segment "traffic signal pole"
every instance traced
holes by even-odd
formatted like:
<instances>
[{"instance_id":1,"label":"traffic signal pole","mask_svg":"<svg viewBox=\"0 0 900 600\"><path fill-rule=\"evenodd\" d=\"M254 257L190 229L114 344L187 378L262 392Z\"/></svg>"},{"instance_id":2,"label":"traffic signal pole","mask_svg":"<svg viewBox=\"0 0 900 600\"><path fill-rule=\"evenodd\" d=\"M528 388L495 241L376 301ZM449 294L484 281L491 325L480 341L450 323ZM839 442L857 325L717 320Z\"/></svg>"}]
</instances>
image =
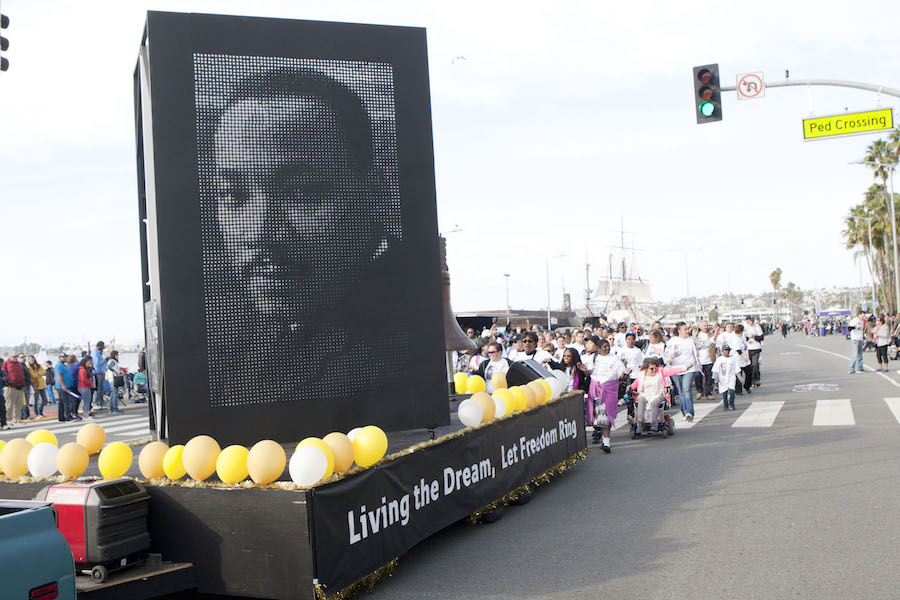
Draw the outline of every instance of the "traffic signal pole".
<instances>
[{"instance_id":1,"label":"traffic signal pole","mask_svg":"<svg viewBox=\"0 0 900 600\"><path fill-rule=\"evenodd\" d=\"M791 80L787 79L784 81L771 82L765 81L765 88L792 86L828 86L847 87L860 89L893 96L900 97L900 90L882 86L858 82L838 80L819 79ZM721 91L738 91L736 86L721 87Z\"/></svg>"},{"instance_id":2,"label":"traffic signal pole","mask_svg":"<svg viewBox=\"0 0 900 600\"><path fill-rule=\"evenodd\" d=\"M811 86L826 86L855 88L892 96L900 98L900 90L883 86L851 81L823 79L809 79L792 81L786 77L784 81L772 82L766 82L764 87ZM881 165L890 168L889 173L890 200L889 205L891 220L894 271L895 303L894 310L896 311L900 305L900 266L898 256L898 247L896 227L896 217L894 208L893 173L896 165ZM738 91L736 86L721 87L721 91Z\"/></svg>"}]
</instances>

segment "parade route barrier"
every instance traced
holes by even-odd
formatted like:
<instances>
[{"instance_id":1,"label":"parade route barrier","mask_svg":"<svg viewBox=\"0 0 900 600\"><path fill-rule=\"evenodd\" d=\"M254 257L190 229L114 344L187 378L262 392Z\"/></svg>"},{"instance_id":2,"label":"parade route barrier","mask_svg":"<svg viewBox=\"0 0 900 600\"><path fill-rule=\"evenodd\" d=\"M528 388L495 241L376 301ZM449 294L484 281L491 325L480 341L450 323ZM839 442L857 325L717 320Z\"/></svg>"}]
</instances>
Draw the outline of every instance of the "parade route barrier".
<instances>
[{"instance_id":1,"label":"parade route barrier","mask_svg":"<svg viewBox=\"0 0 900 600\"><path fill-rule=\"evenodd\" d=\"M476 427L462 429L433 440L427 440L388 456L373 467L305 490L182 484L147 486L151 496L149 522L153 551L168 560L195 563L198 592L274 599L343 597L361 583L368 585L392 568L397 558L431 535L453 523L514 499L516 495L565 470L587 451L582 394L570 393L550 402ZM1 482L0 497L20 499L32 498L47 482L23 483Z\"/></svg>"}]
</instances>

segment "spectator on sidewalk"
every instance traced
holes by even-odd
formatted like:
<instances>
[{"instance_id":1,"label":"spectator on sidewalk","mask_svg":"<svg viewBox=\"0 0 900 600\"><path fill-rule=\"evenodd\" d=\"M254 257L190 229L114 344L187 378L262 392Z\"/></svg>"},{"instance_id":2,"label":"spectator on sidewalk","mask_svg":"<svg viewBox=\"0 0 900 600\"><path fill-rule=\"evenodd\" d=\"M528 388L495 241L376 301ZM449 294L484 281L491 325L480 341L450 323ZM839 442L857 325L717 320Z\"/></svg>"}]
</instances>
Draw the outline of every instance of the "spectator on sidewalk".
<instances>
[{"instance_id":1,"label":"spectator on sidewalk","mask_svg":"<svg viewBox=\"0 0 900 600\"><path fill-rule=\"evenodd\" d=\"M14 425L20 422L21 414L21 407L24 403L25 399L23 391L25 387L24 365L18 361L16 352L11 352L8 358L3 364L2 368L6 372L5 389L5 402L7 427Z\"/></svg>"},{"instance_id":2,"label":"spectator on sidewalk","mask_svg":"<svg viewBox=\"0 0 900 600\"><path fill-rule=\"evenodd\" d=\"M103 355L103 351L105 348L105 343L99 340L91 351L91 357L94 370L92 374L93 384L93 393L92 406L95 408L102 408L104 404L104 385L107 362Z\"/></svg>"},{"instance_id":3,"label":"spectator on sidewalk","mask_svg":"<svg viewBox=\"0 0 900 600\"><path fill-rule=\"evenodd\" d=\"M43 409L45 405L49 403L47 398L45 377L46 375L46 369L37 361L33 355L29 355L27 359L27 366L32 384L33 406L35 413L35 417L43 416Z\"/></svg>"},{"instance_id":4,"label":"spectator on sidewalk","mask_svg":"<svg viewBox=\"0 0 900 600\"><path fill-rule=\"evenodd\" d=\"M55 374L52 363L50 360L45 361L45 387L47 395L51 404L56 404L56 399L54 390Z\"/></svg>"},{"instance_id":5,"label":"spectator on sidewalk","mask_svg":"<svg viewBox=\"0 0 900 600\"><path fill-rule=\"evenodd\" d=\"M22 365L23 369L25 384L24 388L22 389L23 397L21 405L21 420L31 419L31 415L29 407L29 398L31 394L32 387L31 376L30 372L27 367L25 354L21 352L18 356L18 362Z\"/></svg>"},{"instance_id":6,"label":"spectator on sidewalk","mask_svg":"<svg viewBox=\"0 0 900 600\"><path fill-rule=\"evenodd\" d=\"M112 350L107 361L106 380L109 384L111 391L109 405L109 414L117 414L121 412L118 408L119 394L119 390L120 386L124 385L124 377L118 361L118 350Z\"/></svg>"},{"instance_id":7,"label":"spectator on sidewalk","mask_svg":"<svg viewBox=\"0 0 900 600\"><path fill-rule=\"evenodd\" d=\"M75 420L75 410L76 408L74 400L70 394L76 389L76 382L66 363L68 357L64 354L59 354L57 363L54 368L55 378L55 387L59 396L58 421L66 421Z\"/></svg>"},{"instance_id":8,"label":"spectator on sidewalk","mask_svg":"<svg viewBox=\"0 0 900 600\"><path fill-rule=\"evenodd\" d=\"M865 314L863 311L859 311L858 315L849 322L851 347L851 353L848 373L860 373L864 372L863 363L863 359L864 337L866 325Z\"/></svg>"},{"instance_id":9,"label":"spectator on sidewalk","mask_svg":"<svg viewBox=\"0 0 900 600\"><path fill-rule=\"evenodd\" d=\"M91 419L92 398L94 394L93 360L89 357L85 357L80 361L78 371L78 391L81 396L82 403L83 419Z\"/></svg>"}]
</instances>

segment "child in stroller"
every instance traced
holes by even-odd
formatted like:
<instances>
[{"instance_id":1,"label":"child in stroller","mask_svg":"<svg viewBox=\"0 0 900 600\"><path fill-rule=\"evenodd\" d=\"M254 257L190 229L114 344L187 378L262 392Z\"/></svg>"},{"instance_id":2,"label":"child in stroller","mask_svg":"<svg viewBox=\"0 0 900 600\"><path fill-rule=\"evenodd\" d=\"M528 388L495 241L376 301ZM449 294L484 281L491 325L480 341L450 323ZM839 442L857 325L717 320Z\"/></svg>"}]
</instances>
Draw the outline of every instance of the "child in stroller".
<instances>
[{"instance_id":1,"label":"child in stroller","mask_svg":"<svg viewBox=\"0 0 900 600\"><path fill-rule=\"evenodd\" d=\"M684 367L663 367L660 358L646 358L642 364L637 378L631 386L637 397L635 414L631 422L631 428L632 438L639 436L643 433L660 432L666 437L674 432L674 424L669 416L665 414L665 409L670 406L671 400L668 394L666 382L668 377L681 373Z\"/></svg>"}]
</instances>

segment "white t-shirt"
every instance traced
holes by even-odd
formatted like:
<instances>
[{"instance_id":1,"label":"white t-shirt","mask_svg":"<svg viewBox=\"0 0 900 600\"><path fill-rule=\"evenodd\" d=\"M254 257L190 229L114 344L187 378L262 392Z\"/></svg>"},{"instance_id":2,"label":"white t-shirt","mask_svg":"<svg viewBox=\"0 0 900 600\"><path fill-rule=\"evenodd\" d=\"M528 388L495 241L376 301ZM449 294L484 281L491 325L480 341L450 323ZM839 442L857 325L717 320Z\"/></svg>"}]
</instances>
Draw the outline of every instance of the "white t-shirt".
<instances>
[{"instance_id":1,"label":"white t-shirt","mask_svg":"<svg viewBox=\"0 0 900 600\"><path fill-rule=\"evenodd\" d=\"M625 372L625 367L620 358L612 354L602 355L598 353L595 356L593 369L591 375L592 381L596 381L602 384L619 378Z\"/></svg>"},{"instance_id":2,"label":"white t-shirt","mask_svg":"<svg viewBox=\"0 0 900 600\"><path fill-rule=\"evenodd\" d=\"M614 336L613 345L617 348L626 348L625 338L626 334L621 332L617 332Z\"/></svg>"},{"instance_id":3,"label":"white t-shirt","mask_svg":"<svg viewBox=\"0 0 900 600\"><path fill-rule=\"evenodd\" d=\"M699 359L693 337L682 338L678 337L671 338L666 346L666 354L670 366L680 366L685 367L685 372L694 372L699 370Z\"/></svg>"},{"instance_id":4,"label":"white t-shirt","mask_svg":"<svg viewBox=\"0 0 900 600\"><path fill-rule=\"evenodd\" d=\"M752 325L747 322L744 325L744 338L746 342L748 350L759 350L762 348L762 344L755 339L755 336L762 336L763 332L761 326L757 323Z\"/></svg>"},{"instance_id":5,"label":"white t-shirt","mask_svg":"<svg viewBox=\"0 0 900 600\"><path fill-rule=\"evenodd\" d=\"M632 380L636 380L641 364L643 363L644 357L642 352L638 347L628 348L626 347L618 352L620 359L624 361L626 369L631 369L631 373L629 375Z\"/></svg>"},{"instance_id":6,"label":"white t-shirt","mask_svg":"<svg viewBox=\"0 0 900 600\"><path fill-rule=\"evenodd\" d=\"M495 390L492 385L492 377L497 373L504 373L508 372L510 363L507 359L502 358L496 361L488 360L484 370L484 377L486 384L486 392L492 394Z\"/></svg>"},{"instance_id":7,"label":"white t-shirt","mask_svg":"<svg viewBox=\"0 0 900 600\"><path fill-rule=\"evenodd\" d=\"M573 343L566 346L568 348L574 348L579 354L579 355L584 353L585 349L584 344L581 344Z\"/></svg>"},{"instance_id":8,"label":"white t-shirt","mask_svg":"<svg viewBox=\"0 0 900 600\"><path fill-rule=\"evenodd\" d=\"M552 354L542 349L536 349L534 353L529 355L523 351L516 354L515 358L510 357L511 361L518 362L524 361L532 359L539 363L543 364L546 359L553 360Z\"/></svg>"},{"instance_id":9,"label":"white t-shirt","mask_svg":"<svg viewBox=\"0 0 900 600\"><path fill-rule=\"evenodd\" d=\"M665 360L665 343L661 341L662 342L648 344L647 349L645 356L647 358L653 357Z\"/></svg>"},{"instance_id":10,"label":"white t-shirt","mask_svg":"<svg viewBox=\"0 0 900 600\"><path fill-rule=\"evenodd\" d=\"M716 360L713 366L713 373L719 384L720 392L726 389L734 391L735 387L736 376L738 368L733 350L732 355L726 358L725 356L719 356Z\"/></svg>"},{"instance_id":11,"label":"white t-shirt","mask_svg":"<svg viewBox=\"0 0 900 600\"><path fill-rule=\"evenodd\" d=\"M638 376L638 393L643 396L648 400L652 400L664 395L664 379L661 373L657 372L656 376L651 376L645 371L641 371Z\"/></svg>"},{"instance_id":12,"label":"white t-shirt","mask_svg":"<svg viewBox=\"0 0 900 600\"><path fill-rule=\"evenodd\" d=\"M849 326L855 328L850 331L850 337L851 341L862 341L864 338L864 332L866 323L858 317L854 317L849 323Z\"/></svg>"},{"instance_id":13,"label":"white t-shirt","mask_svg":"<svg viewBox=\"0 0 900 600\"><path fill-rule=\"evenodd\" d=\"M709 348L711 343L709 334L701 331L697 333L696 341L697 349L701 365L706 365L714 363L710 356Z\"/></svg>"},{"instance_id":14,"label":"white t-shirt","mask_svg":"<svg viewBox=\"0 0 900 600\"><path fill-rule=\"evenodd\" d=\"M580 358L582 362L588 370L589 372L592 371L595 363L595 359L599 354L595 352L593 353L586 353L582 354Z\"/></svg>"}]
</instances>

